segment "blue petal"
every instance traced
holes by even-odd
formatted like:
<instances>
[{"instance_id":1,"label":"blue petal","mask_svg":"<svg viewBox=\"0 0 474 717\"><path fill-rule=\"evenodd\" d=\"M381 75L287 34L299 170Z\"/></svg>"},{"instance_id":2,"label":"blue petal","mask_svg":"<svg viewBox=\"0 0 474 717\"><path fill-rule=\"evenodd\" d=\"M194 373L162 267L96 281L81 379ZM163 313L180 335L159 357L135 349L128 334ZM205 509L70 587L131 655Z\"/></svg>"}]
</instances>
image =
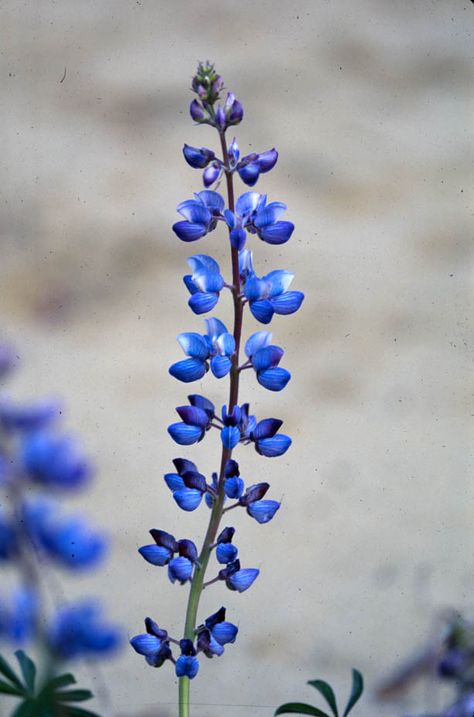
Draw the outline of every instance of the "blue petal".
<instances>
[{"instance_id":1,"label":"blue petal","mask_svg":"<svg viewBox=\"0 0 474 717\"><path fill-rule=\"evenodd\" d=\"M154 635L146 633L133 637L129 642L137 653L146 656L152 655L159 651L162 644L162 641Z\"/></svg>"},{"instance_id":2,"label":"blue petal","mask_svg":"<svg viewBox=\"0 0 474 717\"><path fill-rule=\"evenodd\" d=\"M253 266L252 261L252 252L249 250L242 250L239 255L239 269L240 273L244 276L248 276L249 275L254 274Z\"/></svg>"},{"instance_id":3,"label":"blue petal","mask_svg":"<svg viewBox=\"0 0 474 717\"><path fill-rule=\"evenodd\" d=\"M187 200L177 205L177 210L189 223L203 225L207 226L210 222L212 217L208 208L199 201L193 200Z\"/></svg>"},{"instance_id":4,"label":"blue petal","mask_svg":"<svg viewBox=\"0 0 474 717\"><path fill-rule=\"evenodd\" d=\"M279 347L274 345L268 345L261 348L253 355L252 362L254 369L258 372L263 371L269 368L277 366L279 362L284 354L284 350Z\"/></svg>"},{"instance_id":5,"label":"blue petal","mask_svg":"<svg viewBox=\"0 0 474 717\"><path fill-rule=\"evenodd\" d=\"M202 498L202 494L199 490L193 489L184 488L173 492L173 497L178 505L182 510L190 512L196 509L200 505Z\"/></svg>"},{"instance_id":6,"label":"blue petal","mask_svg":"<svg viewBox=\"0 0 474 717\"><path fill-rule=\"evenodd\" d=\"M187 275L183 276L183 281L189 292L192 295L200 291L200 290L194 283L193 279L191 275Z\"/></svg>"},{"instance_id":7,"label":"blue petal","mask_svg":"<svg viewBox=\"0 0 474 717\"><path fill-rule=\"evenodd\" d=\"M182 585L191 578L193 567L192 561L185 557L179 556L171 560L168 565L168 577L172 583L179 581Z\"/></svg>"},{"instance_id":8,"label":"blue petal","mask_svg":"<svg viewBox=\"0 0 474 717\"><path fill-rule=\"evenodd\" d=\"M254 186L258 179L260 172L260 167L256 162L252 162L241 167L237 170L242 181L249 186Z\"/></svg>"},{"instance_id":9,"label":"blue petal","mask_svg":"<svg viewBox=\"0 0 474 717\"><path fill-rule=\"evenodd\" d=\"M225 426L221 431L221 438L223 446L228 449L232 449L239 443L240 439L240 430L235 426Z\"/></svg>"},{"instance_id":10,"label":"blue petal","mask_svg":"<svg viewBox=\"0 0 474 717\"><path fill-rule=\"evenodd\" d=\"M283 424L283 420L272 418L267 418L259 421L257 425L253 431L253 439L257 441L266 438L273 437L279 429Z\"/></svg>"},{"instance_id":11,"label":"blue petal","mask_svg":"<svg viewBox=\"0 0 474 717\"><path fill-rule=\"evenodd\" d=\"M190 445L199 441L203 434L203 430L200 426L189 425L181 422L179 423L171 424L168 428L168 432L175 442L181 445Z\"/></svg>"},{"instance_id":12,"label":"blue petal","mask_svg":"<svg viewBox=\"0 0 474 717\"><path fill-rule=\"evenodd\" d=\"M241 569L228 578L226 582L227 586L231 589L236 590L241 593L248 589L252 584L255 580L259 574L259 569Z\"/></svg>"},{"instance_id":13,"label":"blue petal","mask_svg":"<svg viewBox=\"0 0 474 717\"><path fill-rule=\"evenodd\" d=\"M233 355L235 351L235 340L233 335L227 332L221 333L217 339L216 344L218 348L221 355L229 357Z\"/></svg>"},{"instance_id":14,"label":"blue petal","mask_svg":"<svg viewBox=\"0 0 474 717\"><path fill-rule=\"evenodd\" d=\"M291 438L283 434L277 434L275 437L259 440L255 445L257 452L262 455L268 457L277 457L282 455L287 451L291 444Z\"/></svg>"},{"instance_id":15,"label":"blue petal","mask_svg":"<svg viewBox=\"0 0 474 717\"><path fill-rule=\"evenodd\" d=\"M243 493L244 489L244 480L237 476L233 476L225 480L224 487L226 496L232 499L240 498Z\"/></svg>"},{"instance_id":16,"label":"blue petal","mask_svg":"<svg viewBox=\"0 0 474 717\"><path fill-rule=\"evenodd\" d=\"M251 192L253 191L245 193L238 198L236 204L236 209L237 213L240 217L245 218L253 212L257 207L261 199L261 195L257 192Z\"/></svg>"},{"instance_id":17,"label":"blue petal","mask_svg":"<svg viewBox=\"0 0 474 717\"><path fill-rule=\"evenodd\" d=\"M208 358L209 353L207 344L205 340L200 334L192 332L185 333L182 333L177 336L177 340L185 354L195 359L200 359L203 361Z\"/></svg>"},{"instance_id":18,"label":"blue petal","mask_svg":"<svg viewBox=\"0 0 474 717\"><path fill-rule=\"evenodd\" d=\"M209 420L209 416L205 409L195 405L190 405L186 406L181 406L176 408L176 411L185 423L191 425L203 428L207 427Z\"/></svg>"},{"instance_id":19,"label":"blue petal","mask_svg":"<svg viewBox=\"0 0 474 717\"><path fill-rule=\"evenodd\" d=\"M225 202L222 196L215 191L207 190L203 190L195 195L211 212L214 216L218 215L222 215L222 212L225 206Z\"/></svg>"},{"instance_id":20,"label":"blue petal","mask_svg":"<svg viewBox=\"0 0 474 717\"><path fill-rule=\"evenodd\" d=\"M272 391L280 391L285 388L291 377L290 372L282 368L271 368L257 373L257 381L265 388Z\"/></svg>"},{"instance_id":21,"label":"blue petal","mask_svg":"<svg viewBox=\"0 0 474 717\"><path fill-rule=\"evenodd\" d=\"M256 501L247 506L247 513L261 524L269 522L274 516L277 511L280 507L280 503L273 500L259 500L261 501Z\"/></svg>"},{"instance_id":22,"label":"blue petal","mask_svg":"<svg viewBox=\"0 0 474 717\"><path fill-rule=\"evenodd\" d=\"M172 491L179 490L185 487L184 481L180 475L172 473L167 473L169 474L165 474L164 479L168 487Z\"/></svg>"},{"instance_id":23,"label":"blue petal","mask_svg":"<svg viewBox=\"0 0 474 717\"><path fill-rule=\"evenodd\" d=\"M213 273L220 274L220 269L219 264L211 256L205 255L200 254L198 255L194 255L188 258L187 262L193 272L193 274L205 272L206 273Z\"/></svg>"},{"instance_id":24,"label":"blue petal","mask_svg":"<svg viewBox=\"0 0 474 717\"><path fill-rule=\"evenodd\" d=\"M206 365L201 359L189 358L178 362L170 366L169 373L174 377L183 382L192 382L201 378L206 374Z\"/></svg>"},{"instance_id":25,"label":"blue petal","mask_svg":"<svg viewBox=\"0 0 474 717\"><path fill-rule=\"evenodd\" d=\"M290 238L294 230L294 226L291 222L281 221L258 230L259 237L264 241L273 245L278 245L287 242Z\"/></svg>"},{"instance_id":26,"label":"blue petal","mask_svg":"<svg viewBox=\"0 0 474 717\"><path fill-rule=\"evenodd\" d=\"M273 202L260 208L255 217L254 224L257 229L262 229L275 225L280 215L288 208L283 202Z\"/></svg>"},{"instance_id":27,"label":"blue petal","mask_svg":"<svg viewBox=\"0 0 474 717\"><path fill-rule=\"evenodd\" d=\"M219 299L219 295L215 293L209 293L199 292L192 295L188 301L188 304L194 313L199 315L207 312L212 310L216 305Z\"/></svg>"},{"instance_id":28,"label":"blue petal","mask_svg":"<svg viewBox=\"0 0 474 717\"><path fill-rule=\"evenodd\" d=\"M238 251L241 251L245 245L247 237L245 230L241 228L234 228L230 233L230 240L232 247Z\"/></svg>"},{"instance_id":29,"label":"blue petal","mask_svg":"<svg viewBox=\"0 0 474 717\"><path fill-rule=\"evenodd\" d=\"M181 221L174 224L172 228L175 233L181 241L189 242L197 240L204 236L207 232L207 227L201 224L196 224L185 221Z\"/></svg>"},{"instance_id":30,"label":"blue petal","mask_svg":"<svg viewBox=\"0 0 474 717\"><path fill-rule=\"evenodd\" d=\"M147 562L156 566L163 566L167 564L172 557L173 553L170 549L154 544L146 545L138 549L138 551Z\"/></svg>"},{"instance_id":31,"label":"blue petal","mask_svg":"<svg viewBox=\"0 0 474 717\"><path fill-rule=\"evenodd\" d=\"M189 679L193 679L197 674L199 670L199 663L198 658L194 656L190 656L182 655L177 659L175 668L176 676L181 677L187 676Z\"/></svg>"},{"instance_id":32,"label":"blue petal","mask_svg":"<svg viewBox=\"0 0 474 717\"><path fill-rule=\"evenodd\" d=\"M217 642L221 645L224 645L230 643L234 643L238 632L238 627L229 622L224 621L215 625L212 630L212 635Z\"/></svg>"},{"instance_id":33,"label":"blue petal","mask_svg":"<svg viewBox=\"0 0 474 717\"><path fill-rule=\"evenodd\" d=\"M219 543L216 548L216 557L219 563L223 564L227 564L232 562L236 559L238 554L238 548L231 543Z\"/></svg>"},{"instance_id":34,"label":"blue petal","mask_svg":"<svg viewBox=\"0 0 474 717\"><path fill-rule=\"evenodd\" d=\"M300 307L304 299L304 293L297 291L288 291L271 300L272 305L275 312L280 315L287 315L296 312Z\"/></svg>"},{"instance_id":35,"label":"blue petal","mask_svg":"<svg viewBox=\"0 0 474 717\"><path fill-rule=\"evenodd\" d=\"M217 318L213 317L205 320L207 332L207 334L212 340L217 339L220 335L228 333L226 326Z\"/></svg>"},{"instance_id":36,"label":"blue petal","mask_svg":"<svg viewBox=\"0 0 474 717\"><path fill-rule=\"evenodd\" d=\"M278 157L278 153L276 149L272 147L272 149L258 154L258 162L261 172L264 173L270 171L275 165L277 161Z\"/></svg>"},{"instance_id":37,"label":"blue petal","mask_svg":"<svg viewBox=\"0 0 474 717\"><path fill-rule=\"evenodd\" d=\"M269 284L270 288L268 298L272 298L286 292L291 283L294 278L294 274L285 270L274 270L264 277L265 281Z\"/></svg>"},{"instance_id":38,"label":"blue petal","mask_svg":"<svg viewBox=\"0 0 474 717\"><path fill-rule=\"evenodd\" d=\"M246 280L244 291L245 296L250 302L262 299L266 299L269 295L271 286L265 279L258 278L253 274Z\"/></svg>"},{"instance_id":39,"label":"blue petal","mask_svg":"<svg viewBox=\"0 0 474 717\"><path fill-rule=\"evenodd\" d=\"M248 358L252 358L255 353L264 347L269 345L272 339L272 335L271 332L265 331L260 331L251 335L248 339L245 345L245 352Z\"/></svg>"},{"instance_id":40,"label":"blue petal","mask_svg":"<svg viewBox=\"0 0 474 717\"><path fill-rule=\"evenodd\" d=\"M219 178L222 172L222 167L220 163L214 162L206 168L203 173L203 183L206 188L210 186L216 182Z\"/></svg>"},{"instance_id":41,"label":"blue petal","mask_svg":"<svg viewBox=\"0 0 474 717\"><path fill-rule=\"evenodd\" d=\"M223 213L227 225L232 231L236 226L237 222L236 218L234 214L231 210L227 209L225 209Z\"/></svg>"},{"instance_id":42,"label":"blue petal","mask_svg":"<svg viewBox=\"0 0 474 717\"><path fill-rule=\"evenodd\" d=\"M214 152L207 148L197 148L185 144L183 148L183 153L186 160L189 165L194 168L204 168L215 156Z\"/></svg>"},{"instance_id":43,"label":"blue petal","mask_svg":"<svg viewBox=\"0 0 474 717\"><path fill-rule=\"evenodd\" d=\"M272 304L269 300L265 299L264 300L254 301L249 304L252 315L261 323L266 324L270 323L274 313L274 308Z\"/></svg>"},{"instance_id":44,"label":"blue petal","mask_svg":"<svg viewBox=\"0 0 474 717\"><path fill-rule=\"evenodd\" d=\"M228 357L224 356L214 356L211 360L210 364L213 375L217 378L221 378L227 375L231 369L232 363Z\"/></svg>"}]
</instances>

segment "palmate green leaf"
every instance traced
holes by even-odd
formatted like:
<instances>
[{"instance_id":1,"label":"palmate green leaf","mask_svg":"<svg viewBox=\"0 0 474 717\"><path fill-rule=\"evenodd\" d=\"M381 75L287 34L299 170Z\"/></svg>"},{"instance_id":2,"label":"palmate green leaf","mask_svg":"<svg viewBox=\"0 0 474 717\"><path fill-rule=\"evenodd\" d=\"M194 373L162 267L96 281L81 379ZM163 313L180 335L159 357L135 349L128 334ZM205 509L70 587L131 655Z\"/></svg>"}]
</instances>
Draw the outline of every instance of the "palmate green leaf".
<instances>
[{"instance_id":1,"label":"palmate green leaf","mask_svg":"<svg viewBox=\"0 0 474 717\"><path fill-rule=\"evenodd\" d=\"M74 676L70 673L66 673L54 677L44 686L43 691L49 690L50 691L54 691L71 685L76 684L76 680Z\"/></svg>"},{"instance_id":2,"label":"palmate green leaf","mask_svg":"<svg viewBox=\"0 0 474 717\"><path fill-rule=\"evenodd\" d=\"M348 703L344 712L343 717L346 717L358 701L362 695L364 687L364 683L362 675L359 671L353 668L352 673L352 688L350 697Z\"/></svg>"},{"instance_id":3,"label":"palmate green leaf","mask_svg":"<svg viewBox=\"0 0 474 717\"><path fill-rule=\"evenodd\" d=\"M34 701L27 700L21 703L20 703L11 716L12 717L39 717L36 706Z\"/></svg>"},{"instance_id":4,"label":"palmate green leaf","mask_svg":"<svg viewBox=\"0 0 474 717\"><path fill-rule=\"evenodd\" d=\"M18 687L24 689L24 686L19 678L9 664L1 654L0 657L0 673L4 675L10 682L14 684Z\"/></svg>"},{"instance_id":5,"label":"palmate green leaf","mask_svg":"<svg viewBox=\"0 0 474 717\"><path fill-rule=\"evenodd\" d=\"M13 685L2 680L0 680L0 693L7 694L24 697L26 693L25 692L24 688L20 688L15 685Z\"/></svg>"},{"instance_id":6,"label":"palmate green leaf","mask_svg":"<svg viewBox=\"0 0 474 717\"><path fill-rule=\"evenodd\" d=\"M280 706L274 713L275 717L278 715L291 713L296 714L310 715L313 717L330 717L326 713L313 706L307 704L301 703L287 703Z\"/></svg>"},{"instance_id":7,"label":"palmate green leaf","mask_svg":"<svg viewBox=\"0 0 474 717\"><path fill-rule=\"evenodd\" d=\"M333 713L334 717L339 717L338 712L336 700L333 690L330 685L326 682L320 679L316 680L308 681L308 684L312 686L319 691L326 701L331 709Z\"/></svg>"},{"instance_id":8,"label":"palmate green leaf","mask_svg":"<svg viewBox=\"0 0 474 717\"><path fill-rule=\"evenodd\" d=\"M34 693L35 682L36 672L36 667L33 661L25 654L23 650L18 650L14 653L17 659L20 666L21 672L29 691L33 695Z\"/></svg>"},{"instance_id":9,"label":"palmate green leaf","mask_svg":"<svg viewBox=\"0 0 474 717\"><path fill-rule=\"evenodd\" d=\"M73 706L67 706L63 717L101 717L97 713L81 708Z\"/></svg>"},{"instance_id":10,"label":"palmate green leaf","mask_svg":"<svg viewBox=\"0 0 474 717\"><path fill-rule=\"evenodd\" d=\"M90 690L84 689L75 689L77 690L72 690L60 692L55 692L55 699L59 702L79 702L88 700L93 698L93 694Z\"/></svg>"}]
</instances>

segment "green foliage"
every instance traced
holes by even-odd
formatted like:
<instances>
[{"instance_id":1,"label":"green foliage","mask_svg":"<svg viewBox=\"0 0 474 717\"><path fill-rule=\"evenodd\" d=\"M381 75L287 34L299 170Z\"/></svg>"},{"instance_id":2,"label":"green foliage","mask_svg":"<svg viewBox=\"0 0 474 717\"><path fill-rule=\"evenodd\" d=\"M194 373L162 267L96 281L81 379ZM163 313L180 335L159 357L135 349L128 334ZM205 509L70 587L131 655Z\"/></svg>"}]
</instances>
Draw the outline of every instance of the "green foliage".
<instances>
[{"instance_id":1,"label":"green foliage","mask_svg":"<svg viewBox=\"0 0 474 717\"><path fill-rule=\"evenodd\" d=\"M275 716L290 713L294 714L311 715L314 717L332 717L320 709L308 704L295 702L282 705L275 711ZM363 678L360 672L353 668L352 673L352 686L350 695L345 709L341 717L347 717L362 695L364 687ZM335 696L333 689L327 682L319 679L307 682L314 687L326 701L331 711L333 717L340 717Z\"/></svg>"},{"instance_id":2,"label":"green foliage","mask_svg":"<svg viewBox=\"0 0 474 717\"><path fill-rule=\"evenodd\" d=\"M65 673L49 679L37 689L36 684L36 677L37 671L34 662L22 650L18 650L15 654L20 668L21 678L0 654L0 694L4 694L19 697L21 701L14 710L11 717L100 717L95 713L68 703L74 703L86 701L92 698L93 694L87 689L64 689L77 683L72 673Z\"/></svg>"}]
</instances>

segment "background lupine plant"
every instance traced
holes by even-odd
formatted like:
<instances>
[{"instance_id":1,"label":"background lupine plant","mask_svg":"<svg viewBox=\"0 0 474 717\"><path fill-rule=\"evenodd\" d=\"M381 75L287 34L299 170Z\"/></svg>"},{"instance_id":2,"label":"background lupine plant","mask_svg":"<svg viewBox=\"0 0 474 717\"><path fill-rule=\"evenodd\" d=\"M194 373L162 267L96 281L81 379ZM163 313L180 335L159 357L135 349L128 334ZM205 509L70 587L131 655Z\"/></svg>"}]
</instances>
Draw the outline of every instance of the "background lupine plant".
<instances>
[{"instance_id":1,"label":"background lupine plant","mask_svg":"<svg viewBox=\"0 0 474 717\"><path fill-rule=\"evenodd\" d=\"M74 438L60 432L61 405L53 399L20 404L0 394L0 561L15 577L16 586L8 595L3 583L0 598L0 639L16 647L29 646L41 655L40 674L37 680L35 663L20 649L15 652L22 676L0 655L0 693L21 699L13 717L94 717L94 713L74 705L93 697L89 690L65 689L76 682L72 674L58 674L58 670L69 659L101 657L116 649L120 640L119 630L105 619L100 604L93 598L67 604L61 599L53 614L49 614L45 604L51 601L51 586L58 584L51 568L61 568L70 572L82 572L98 564L105 554L107 543L105 536L91 527L82 516L64 511L59 502L64 496L81 490L92 479L93 467ZM17 361L13 352L6 344L0 344L0 386Z\"/></svg>"},{"instance_id":2,"label":"background lupine plant","mask_svg":"<svg viewBox=\"0 0 474 717\"><path fill-rule=\"evenodd\" d=\"M260 330L247 338L244 345L245 357L240 356L245 306L260 323L269 324L275 314L288 315L298 311L304 297L300 291L288 290L294 275L280 268L260 277L253 267L252 252L255 238L273 245L281 245L290 239L295 226L282 218L287 206L256 191L245 191L235 199L234 180L236 174L245 185L253 187L259 178L275 166L279 155L274 148L241 157L236 138L227 139L227 129L241 123L244 108L230 91L223 97L224 83L211 64L201 63L191 83L197 96L190 104L190 115L196 123L214 126L219 136L221 157L211 148L183 145L184 158L191 167L202 170L204 189L179 204L177 210L182 218L173 225L173 232L183 242L196 242L221 225L229 237L231 276L227 282L219 265L212 257L202 253L191 256L187 261L192 273L184 276L191 310L198 316L214 310L226 289L232 296L234 314L231 331L215 316L205 319L205 333L190 332L179 334L178 341L186 357L173 364L169 370L172 376L186 384L203 378L208 370L218 379L229 377L229 401L219 410L204 396L190 393L187 404L176 408L180 420L167 427L171 437L178 445L187 446L200 442L212 428L220 432L221 456L215 473L208 480L193 461L181 457L173 460L175 470L165 474L165 481L177 505L185 511L194 511L204 502L211 509L207 530L200 551L190 539L180 539L161 529L150 530L153 542L139 548L139 553L150 564L167 568L170 582L190 585L183 636L180 640L172 636L149 617L145 618L145 631L131 639L131 645L153 668L172 661L179 680L179 716L188 717L190 680L198 674L201 656L211 658L222 654L226 645L236 641L238 628L226 619L226 609L222 607L201 622L197 619L201 590L214 583L222 582L232 591L243 592L249 589L260 571L241 562L237 547L233 542L235 529L232 525L220 529L222 517L233 509L242 508L261 525L269 522L280 508L279 502L265 497L270 485L264 482L249 484L240 475L239 465L231 456L239 444L253 444L258 454L267 457L282 456L291 445L291 438L280 432L282 421L275 418L257 419L251 412L249 403L239 403L239 378L242 371L253 368L258 384L271 391L283 390L290 379L290 373L279 365L284 351L272 342L272 333ZM225 179L227 199L214 190L221 179ZM212 553L216 562L209 579L205 579Z\"/></svg>"}]
</instances>

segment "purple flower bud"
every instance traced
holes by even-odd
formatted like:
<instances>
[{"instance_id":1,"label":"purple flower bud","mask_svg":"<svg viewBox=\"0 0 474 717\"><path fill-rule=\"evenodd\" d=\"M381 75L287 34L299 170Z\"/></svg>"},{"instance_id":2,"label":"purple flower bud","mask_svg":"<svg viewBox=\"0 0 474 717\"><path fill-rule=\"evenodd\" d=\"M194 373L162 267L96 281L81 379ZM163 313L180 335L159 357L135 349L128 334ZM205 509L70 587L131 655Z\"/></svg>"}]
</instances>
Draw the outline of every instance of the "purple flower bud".
<instances>
[{"instance_id":1,"label":"purple flower bud","mask_svg":"<svg viewBox=\"0 0 474 717\"><path fill-rule=\"evenodd\" d=\"M205 123L209 121L209 114L195 98L190 104L190 114L193 120L198 123Z\"/></svg>"}]
</instances>

